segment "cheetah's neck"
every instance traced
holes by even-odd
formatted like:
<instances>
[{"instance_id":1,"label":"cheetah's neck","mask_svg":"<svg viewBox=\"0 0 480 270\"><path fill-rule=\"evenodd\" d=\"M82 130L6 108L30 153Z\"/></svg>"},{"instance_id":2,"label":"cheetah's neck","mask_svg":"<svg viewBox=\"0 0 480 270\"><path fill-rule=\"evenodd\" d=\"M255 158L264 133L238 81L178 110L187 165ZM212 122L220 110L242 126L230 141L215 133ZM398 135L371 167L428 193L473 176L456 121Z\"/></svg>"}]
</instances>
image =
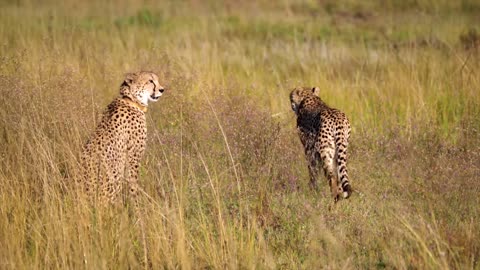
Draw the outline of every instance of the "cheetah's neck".
<instances>
[{"instance_id":1,"label":"cheetah's neck","mask_svg":"<svg viewBox=\"0 0 480 270\"><path fill-rule=\"evenodd\" d=\"M133 100L128 97L122 97L122 101L123 100L129 104L137 108L143 112L146 113L148 108L145 106L133 101Z\"/></svg>"}]
</instances>

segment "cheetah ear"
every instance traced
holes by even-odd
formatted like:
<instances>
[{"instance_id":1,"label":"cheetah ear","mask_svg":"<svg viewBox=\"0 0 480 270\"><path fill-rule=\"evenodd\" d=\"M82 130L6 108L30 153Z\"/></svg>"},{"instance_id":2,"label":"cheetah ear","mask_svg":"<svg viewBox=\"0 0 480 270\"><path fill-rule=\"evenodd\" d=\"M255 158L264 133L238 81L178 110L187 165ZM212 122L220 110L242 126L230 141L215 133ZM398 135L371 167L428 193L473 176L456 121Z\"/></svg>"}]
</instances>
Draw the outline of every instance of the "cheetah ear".
<instances>
[{"instance_id":1,"label":"cheetah ear","mask_svg":"<svg viewBox=\"0 0 480 270\"><path fill-rule=\"evenodd\" d=\"M312 93L315 95L319 96L320 94L320 88L318 87L313 87L312 89Z\"/></svg>"},{"instance_id":2,"label":"cheetah ear","mask_svg":"<svg viewBox=\"0 0 480 270\"><path fill-rule=\"evenodd\" d=\"M133 83L135 75L134 73L128 73L125 75L125 79L122 85L123 86L131 86L132 82Z\"/></svg>"},{"instance_id":3,"label":"cheetah ear","mask_svg":"<svg viewBox=\"0 0 480 270\"><path fill-rule=\"evenodd\" d=\"M132 97L131 90L132 83L134 82L135 74L133 73L129 73L125 75L125 79L121 85L120 88L120 95L126 97Z\"/></svg>"}]
</instances>

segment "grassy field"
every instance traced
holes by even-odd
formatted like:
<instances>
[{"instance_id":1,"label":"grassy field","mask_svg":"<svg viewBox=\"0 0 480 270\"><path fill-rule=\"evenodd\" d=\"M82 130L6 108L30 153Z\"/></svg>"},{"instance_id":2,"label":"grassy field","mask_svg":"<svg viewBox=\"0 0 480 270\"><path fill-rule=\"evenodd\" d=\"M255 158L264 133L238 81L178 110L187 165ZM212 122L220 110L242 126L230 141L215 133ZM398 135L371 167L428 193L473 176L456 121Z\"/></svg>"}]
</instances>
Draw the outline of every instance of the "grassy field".
<instances>
[{"instance_id":1,"label":"grassy field","mask_svg":"<svg viewBox=\"0 0 480 270\"><path fill-rule=\"evenodd\" d=\"M148 145L141 169L149 264L156 269L480 269L480 3L474 0L300 1L98 1L9 1L0 2L0 269L135 269L144 267L142 246L137 237L136 220L129 205L95 210L76 200L73 191L81 148L95 128L102 110L117 94L125 73L142 69L157 71L168 90L159 102L151 105L148 114ZM351 198L333 205L324 179L317 193L308 188L308 173L288 98L289 90L298 85L320 86L324 102L347 113L353 126L348 160L350 177L355 192Z\"/></svg>"}]
</instances>

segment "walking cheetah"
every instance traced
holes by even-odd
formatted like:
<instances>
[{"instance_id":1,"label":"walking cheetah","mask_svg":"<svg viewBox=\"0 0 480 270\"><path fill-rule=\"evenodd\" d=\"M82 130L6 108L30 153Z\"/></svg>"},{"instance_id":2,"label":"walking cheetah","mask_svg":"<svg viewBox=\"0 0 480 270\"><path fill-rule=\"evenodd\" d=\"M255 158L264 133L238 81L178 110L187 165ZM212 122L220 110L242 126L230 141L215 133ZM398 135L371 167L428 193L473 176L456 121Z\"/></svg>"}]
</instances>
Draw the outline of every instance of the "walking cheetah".
<instances>
[{"instance_id":1,"label":"walking cheetah","mask_svg":"<svg viewBox=\"0 0 480 270\"><path fill-rule=\"evenodd\" d=\"M146 119L145 115L149 101L157 101L164 91L164 87L159 84L157 75L151 72L141 72L128 74L120 87L120 96L110 103L104 112L100 123L97 127L95 132L85 145L81 157L83 172L83 189L90 197L97 198L104 202L116 202L123 187L127 183L131 198L137 207L139 187L138 182L139 162L144 153L146 142Z\"/></svg>"},{"instance_id":2,"label":"walking cheetah","mask_svg":"<svg viewBox=\"0 0 480 270\"><path fill-rule=\"evenodd\" d=\"M350 196L352 191L348 179L348 174L346 165L348 141L350 134L350 126L349 121L344 113L336 109L330 107L321 100L318 87L298 87L293 89L290 95L291 106L297 117L297 128L300 139L304 147L305 153L308 163L311 187L315 188L320 164L321 164L330 186L331 191L335 202L338 200L341 193L345 199ZM340 179L340 185L337 184Z\"/></svg>"}]
</instances>

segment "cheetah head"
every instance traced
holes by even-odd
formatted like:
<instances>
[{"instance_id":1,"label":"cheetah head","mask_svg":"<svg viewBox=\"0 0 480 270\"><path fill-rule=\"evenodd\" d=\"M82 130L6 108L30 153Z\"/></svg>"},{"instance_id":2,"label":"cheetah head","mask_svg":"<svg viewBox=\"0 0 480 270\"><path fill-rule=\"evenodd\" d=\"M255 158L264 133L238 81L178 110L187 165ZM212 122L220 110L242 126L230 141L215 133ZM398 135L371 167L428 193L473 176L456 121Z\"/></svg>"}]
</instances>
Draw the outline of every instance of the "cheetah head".
<instances>
[{"instance_id":1,"label":"cheetah head","mask_svg":"<svg viewBox=\"0 0 480 270\"><path fill-rule=\"evenodd\" d=\"M130 98L131 100L139 103L144 106L148 106L148 101L157 101L164 92L164 87L160 85L158 81L158 77L155 73L151 72L142 71L137 73L131 73L127 74L125 79L120 88L120 96Z\"/></svg>"},{"instance_id":2,"label":"cheetah head","mask_svg":"<svg viewBox=\"0 0 480 270\"><path fill-rule=\"evenodd\" d=\"M292 110L297 114L298 114L298 109L300 104L303 100L305 97L313 95L318 96L319 96L320 89L317 87L295 87L290 94L290 98Z\"/></svg>"}]
</instances>

